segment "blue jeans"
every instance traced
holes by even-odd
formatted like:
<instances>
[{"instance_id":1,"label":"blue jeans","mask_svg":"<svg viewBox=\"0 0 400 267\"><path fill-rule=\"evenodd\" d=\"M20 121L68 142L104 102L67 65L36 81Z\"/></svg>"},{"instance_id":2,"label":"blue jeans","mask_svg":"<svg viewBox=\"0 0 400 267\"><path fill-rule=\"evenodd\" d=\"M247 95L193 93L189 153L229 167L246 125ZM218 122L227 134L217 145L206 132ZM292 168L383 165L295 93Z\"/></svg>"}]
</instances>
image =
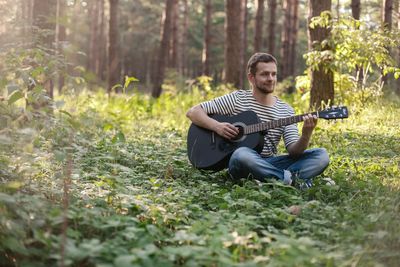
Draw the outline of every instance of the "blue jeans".
<instances>
[{"instance_id":1,"label":"blue jeans","mask_svg":"<svg viewBox=\"0 0 400 267\"><path fill-rule=\"evenodd\" d=\"M264 181L269 178L274 178L282 181L287 184L291 183L291 178L295 177L303 180L308 181L314 177L322 173L329 164L329 156L325 148L316 148L305 150L301 156L294 158L287 155L274 156L266 158L261 157L261 155L252 149L245 147L241 147L234 151L229 162L229 174L235 179L246 178L250 175L257 180ZM288 179L290 182L286 182Z\"/></svg>"}]
</instances>

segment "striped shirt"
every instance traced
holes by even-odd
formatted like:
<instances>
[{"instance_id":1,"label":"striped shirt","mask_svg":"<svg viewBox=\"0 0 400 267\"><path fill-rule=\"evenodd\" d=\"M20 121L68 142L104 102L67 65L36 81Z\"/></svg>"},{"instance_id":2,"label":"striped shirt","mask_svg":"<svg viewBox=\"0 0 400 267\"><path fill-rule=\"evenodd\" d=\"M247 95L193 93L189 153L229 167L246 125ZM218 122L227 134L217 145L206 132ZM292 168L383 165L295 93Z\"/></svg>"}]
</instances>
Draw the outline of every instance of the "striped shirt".
<instances>
[{"instance_id":1,"label":"striped shirt","mask_svg":"<svg viewBox=\"0 0 400 267\"><path fill-rule=\"evenodd\" d=\"M200 104L207 114L235 115L247 110L251 110L254 111L262 122L293 116L295 115L293 108L276 97L276 102L272 107L263 105L257 102L252 93L252 91L246 90L239 90L231 93ZM298 129L296 124L292 124L290 125L284 126L277 128L268 130L268 134L264 135L264 146L261 155L264 157L269 157L276 154L276 149L283 135L284 144L286 148L291 144L297 141L299 137Z\"/></svg>"}]
</instances>

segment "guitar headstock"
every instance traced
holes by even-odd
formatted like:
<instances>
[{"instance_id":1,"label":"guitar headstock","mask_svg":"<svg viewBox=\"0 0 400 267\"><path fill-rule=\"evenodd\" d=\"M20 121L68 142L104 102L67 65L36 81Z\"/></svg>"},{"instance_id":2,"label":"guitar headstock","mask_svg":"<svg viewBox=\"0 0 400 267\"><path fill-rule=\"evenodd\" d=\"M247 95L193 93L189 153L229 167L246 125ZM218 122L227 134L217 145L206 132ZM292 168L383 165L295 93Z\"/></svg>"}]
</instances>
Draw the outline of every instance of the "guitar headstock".
<instances>
[{"instance_id":1,"label":"guitar headstock","mask_svg":"<svg viewBox=\"0 0 400 267\"><path fill-rule=\"evenodd\" d=\"M329 108L318 112L318 117L321 118L328 120L335 119L341 119L348 118L348 110L346 106L342 106L336 107L338 106L333 106Z\"/></svg>"}]
</instances>

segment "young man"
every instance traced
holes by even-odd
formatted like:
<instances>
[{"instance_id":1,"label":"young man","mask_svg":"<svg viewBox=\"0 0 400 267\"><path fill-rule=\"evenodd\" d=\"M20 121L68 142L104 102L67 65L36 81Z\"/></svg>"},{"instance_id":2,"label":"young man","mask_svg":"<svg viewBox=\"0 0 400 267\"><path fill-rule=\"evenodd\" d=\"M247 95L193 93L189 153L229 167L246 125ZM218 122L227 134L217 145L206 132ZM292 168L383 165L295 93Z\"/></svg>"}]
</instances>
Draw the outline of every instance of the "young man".
<instances>
[{"instance_id":1,"label":"young man","mask_svg":"<svg viewBox=\"0 0 400 267\"><path fill-rule=\"evenodd\" d=\"M229 162L229 174L236 179L245 178L250 175L256 179L263 181L269 178L276 178L285 184L292 185L295 179L300 179L306 187L310 187L312 178L322 173L329 163L329 157L327 151L322 148L317 148L306 150L317 122L317 117L310 114L305 116L300 137L295 124L269 130L264 139L264 146L261 154L247 147L238 148L232 155ZM277 80L277 61L272 55L264 53L256 53L250 59L247 66L247 76L251 87L251 91L240 90L194 106L187 112L187 116L194 124L210 130L227 139L233 139L238 133L238 129L230 123L216 121L207 115L212 114L235 115L246 110L253 110L257 114L261 121L265 121L294 116L294 111L292 107L282 101L273 94ZM278 156L276 149L282 136L288 154Z\"/></svg>"}]
</instances>

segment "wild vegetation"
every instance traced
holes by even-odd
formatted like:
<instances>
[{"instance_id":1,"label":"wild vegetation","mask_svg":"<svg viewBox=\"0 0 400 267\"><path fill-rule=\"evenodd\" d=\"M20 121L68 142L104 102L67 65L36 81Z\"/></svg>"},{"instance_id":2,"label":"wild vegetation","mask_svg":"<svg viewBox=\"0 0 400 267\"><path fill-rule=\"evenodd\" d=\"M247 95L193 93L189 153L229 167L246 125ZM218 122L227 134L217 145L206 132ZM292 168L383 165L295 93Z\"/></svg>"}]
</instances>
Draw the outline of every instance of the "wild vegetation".
<instances>
[{"instance_id":1,"label":"wild vegetation","mask_svg":"<svg viewBox=\"0 0 400 267\"><path fill-rule=\"evenodd\" d=\"M191 167L186 156L185 138L189 123L183 114L194 103L226 92L227 88L221 86L205 92L200 85L185 93L165 94L156 100L136 92L130 95L107 96L103 93L82 93L78 96L68 95L56 101L58 107L52 115L24 111L16 106L1 102L0 162L1 166L0 221L0 261L3 266L265 266L395 266L399 261L400 236L399 215L400 188L399 171L400 133L398 129L400 104L381 98L363 107L352 105L350 119L337 123L320 122L311 145L327 147L331 156L331 163L324 175L332 178L337 185L328 186L316 180L316 186L309 190L302 191L274 182L261 183L251 180L231 181L225 172L215 173L202 172ZM297 204L301 210L292 208Z\"/></svg>"}]
</instances>

